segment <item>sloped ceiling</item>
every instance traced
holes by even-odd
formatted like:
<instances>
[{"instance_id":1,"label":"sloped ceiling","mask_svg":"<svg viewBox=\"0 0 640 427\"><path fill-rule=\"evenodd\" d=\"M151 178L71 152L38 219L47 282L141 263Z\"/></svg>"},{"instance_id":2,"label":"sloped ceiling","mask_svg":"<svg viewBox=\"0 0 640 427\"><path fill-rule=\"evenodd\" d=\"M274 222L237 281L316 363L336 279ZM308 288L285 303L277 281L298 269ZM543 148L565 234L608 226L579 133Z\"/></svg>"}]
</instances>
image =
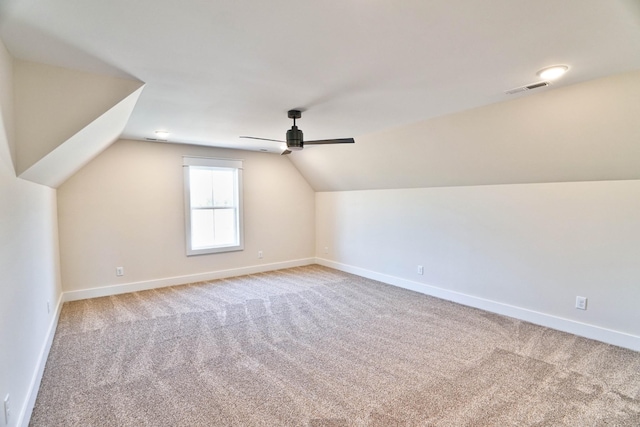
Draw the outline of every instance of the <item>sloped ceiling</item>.
<instances>
[{"instance_id":1,"label":"sloped ceiling","mask_svg":"<svg viewBox=\"0 0 640 427\"><path fill-rule=\"evenodd\" d=\"M36 63L14 60L14 87L17 141L18 172L22 173L43 157L122 100L141 87L141 82L84 72Z\"/></svg>"},{"instance_id":2,"label":"sloped ceiling","mask_svg":"<svg viewBox=\"0 0 640 427\"><path fill-rule=\"evenodd\" d=\"M15 117L17 174L22 178L55 188L118 138L126 124L142 90L141 82L73 70L36 63L14 60L14 109Z\"/></svg>"},{"instance_id":3,"label":"sloped ceiling","mask_svg":"<svg viewBox=\"0 0 640 427\"><path fill-rule=\"evenodd\" d=\"M4 0L0 5L0 34L12 55L18 59L144 82L146 86L120 135L125 139L153 138L155 129L170 130L169 142L281 152L281 144L238 139L239 134L281 139L291 124L285 112L293 107L305 110L299 125L308 139L356 137L356 146L323 147L292 154L292 161L318 189L332 189L389 186L365 174L356 180L341 158L357 162L351 166L380 171L380 161L394 154L385 141L400 139L380 136L407 126L405 133L431 132L420 123L496 104L519 105L518 101L576 87L593 80L640 70L640 3L636 0L541 0L534 3L517 0L445 0L392 2L388 1L330 0L321 2L236 0L232 1L111 0L107 2L54 0ZM402 170L387 168L385 181L400 185L458 185L462 183L515 182L532 179L548 181L562 178L565 162L581 162L570 155L558 157L555 173L511 174L521 160L511 163L501 144L486 144L484 154L497 178L486 174L450 176L456 168L442 160L427 179L418 165ZM424 143L431 138L411 138L416 159L453 159L473 170L478 152L473 140L454 133L445 139L459 141L449 146ZM570 65L569 73L550 87L508 96L505 90L539 81L535 71L558 62ZM521 153L529 152L532 165L540 165L549 153L536 138L521 138ZM567 175L594 179L601 176L598 167ZM523 119L517 133L525 134L531 130ZM398 178L410 170L416 179ZM608 163L610 177L617 176Z\"/></svg>"},{"instance_id":4,"label":"sloped ceiling","mask_svg":"<svg viewBox=\"0 0 640 427\"><path fill-rule=\"evenodd\" d=\"M477 108L359 137L356 144L343 147L332 146L308 147L300 154L290 158L316 191L326 191L501 184L551 182L640 179L640 70L578 84L524 98Z\"/></svg>"},{"instance_id":5,"label":"sloped ceiling","mask_svg":"<svg viewBox=\"0 0 640 427\"><path fill-rule=\"evenodd\" d=\"M113 106L108 109L97 118L38 160L31 166L19 175L21 178L52 187L57 188L86 164L119 138L143 89L140 87Z\"/></svg>"},{"instance_id":6,"label":"sloped ceiling","mask_svg":"<svg viewBox=\"0 0 640 427\"><path fill-rule=\"evenodd\" d=\"M4 46L0 41L0 77L0 107L0 174L8 172L11 176L15 175L15 144L14 131L13 108L13 75L12 58Z\"/></svg>"}]
</instances>

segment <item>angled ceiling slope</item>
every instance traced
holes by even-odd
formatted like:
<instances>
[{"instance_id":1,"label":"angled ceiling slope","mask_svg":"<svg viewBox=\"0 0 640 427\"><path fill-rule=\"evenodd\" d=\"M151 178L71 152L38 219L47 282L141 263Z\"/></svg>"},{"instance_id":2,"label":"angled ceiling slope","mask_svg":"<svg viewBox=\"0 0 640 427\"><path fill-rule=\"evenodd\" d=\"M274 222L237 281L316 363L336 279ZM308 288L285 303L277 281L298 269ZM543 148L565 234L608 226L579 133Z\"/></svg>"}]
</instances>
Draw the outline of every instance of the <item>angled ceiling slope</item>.
<instances>
[{"instance_id":1,"label":"angled ceiling slope","mask_svg":"<svg viewBox=\"0 0 640 427\"><path fill-rule=\"evenodd\" d=\"M117 139L126 125L144 86L142 82L83 72L31 62L16 60L14 66L15 117L17 174L22 178L55 188L101 152Z\"/></svg>"},{"instance_id":2,"label":"angled ceiling slope","mask_svg":"<svg viewBox=\"0 0 640 427\"><path fill-rule=\"evenodd\" d=\"M358 137L356 144L343 147L329 146L317 150L311 147L299 155L288 156L315 191L344 191L378 189L441 187L460 186L640 179L640 125L640 70L573 85L511 101L481 107Z\"/></svg>"},{"instance_id":3,"label":"angled ceiling slope","mask_svg":"<svg viewBox=\"0 0 640 427\"><path fill-rule=\"evenodd\" d=\"M12 58L0 39L0 139L0 175L7 172L14 176L15 174L15 149L13 129L13 109Z\"/></svg>"}]
</instances>

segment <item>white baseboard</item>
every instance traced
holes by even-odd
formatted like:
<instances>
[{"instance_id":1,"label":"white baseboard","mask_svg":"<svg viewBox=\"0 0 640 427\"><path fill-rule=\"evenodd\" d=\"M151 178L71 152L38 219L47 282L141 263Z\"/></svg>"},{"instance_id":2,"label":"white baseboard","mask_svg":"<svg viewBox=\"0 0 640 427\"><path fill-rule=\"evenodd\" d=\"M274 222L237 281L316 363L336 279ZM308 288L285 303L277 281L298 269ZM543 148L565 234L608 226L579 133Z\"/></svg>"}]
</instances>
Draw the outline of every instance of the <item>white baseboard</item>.
<instances>
[{"instance_id":1,"label":"white baseboard","mask_svg":"<svg viewBox=\"0 0 640 427\"><path fill-rule=\"evenodd\" d=\"M68 291L63 293L63 302L108 296L171 286L239 276L308 265L315 263L315 258L306 258L302 259L275 263L258 265L233 269L224 270L188 275L114 285L73 291Z\"/></svg>"},{"instance_id":2,"label":"white baseboard","mask_svg":"<svg viewBox=\"0 0 640 427\"><path fill-rule=\"evenodd\" d=\"M39 355L36 368L31 379L28 390L27 398L18 416L16 426L28 427L33 409L35 404L41 382L48 357L55 334L59 319L63 303L63 297L62 293L58 299L54 315L51 319L48 329L47 334Z\"/></svg>"},{"instance_id":3,"label":"white baseboard","mask_svg":"<svg viewBox=\"0 0 640 427\"><path fill-rule=\"evenodd\" d=\"M633 335L539 312L507 304L433 286L373 271L320 258L316 258L316 263L325 266L417 292L491 312L515 318L554 329L640 352L640 337Z\"/></svg>"}]
</instances>

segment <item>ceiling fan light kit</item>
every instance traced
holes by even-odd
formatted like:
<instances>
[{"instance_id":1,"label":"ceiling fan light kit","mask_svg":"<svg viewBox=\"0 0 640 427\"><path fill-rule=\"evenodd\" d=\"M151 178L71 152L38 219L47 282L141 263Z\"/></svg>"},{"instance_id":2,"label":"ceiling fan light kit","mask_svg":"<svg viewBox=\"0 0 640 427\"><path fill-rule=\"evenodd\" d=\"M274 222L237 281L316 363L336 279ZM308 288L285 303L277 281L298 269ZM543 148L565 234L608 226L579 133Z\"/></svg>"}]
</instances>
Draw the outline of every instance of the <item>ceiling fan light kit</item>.
<instances>
[{"instance_id":1,"label":"ceiling fan light kit","mask_svg":"<svg viewBox=\"0 0 640 427\"><path fill-rule=\"evenodd\" d=\"M286 142L287 148L280 154L285 155L289 154L293 151L299 151L303 149L305 144L310 145L336 144L351 143L355 143L354 138L347 138L323 140L304 141L303 137L303 133L296 125L296 119L300 119L302 114L300 110L288 110L288 117L293 120L293 126L286 132L286 141L282 141L264 138L246 136L242 136L239 138L244 138L277 142Z\"/></svg>"},{"instance_id":2,"label":"ceiling fan light kit","mask_svg":"<svg viewBox=\"0 0 640 427\"><path fill-rule=\"evenodd\" d=\"M297 110L288 110L288 117L293 119L293 125L291 129L287 131L286 136L286 141L288 149L294 151L298 151L303 149L303 133L296 125L296 119L301 118L301 111Z\"/></svg>"}]
</instances>

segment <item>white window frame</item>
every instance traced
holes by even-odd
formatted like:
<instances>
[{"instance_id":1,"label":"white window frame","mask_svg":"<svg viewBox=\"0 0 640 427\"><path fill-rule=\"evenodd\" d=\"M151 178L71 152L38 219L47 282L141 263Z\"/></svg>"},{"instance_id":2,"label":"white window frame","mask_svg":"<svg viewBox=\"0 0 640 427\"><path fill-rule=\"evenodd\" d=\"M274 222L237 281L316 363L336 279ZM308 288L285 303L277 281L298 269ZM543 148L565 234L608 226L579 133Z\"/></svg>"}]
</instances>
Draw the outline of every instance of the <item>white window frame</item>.
<instances>
[{"instance_id":1,"label":"white window frame","mask_svg":"<svg viewBox=\"0 0 640 427\"><path fill-rule=\"evenodd\" d=\"M244 249L243 216L243 183L242 179L243 165L243 160L183 156L184 196L185 220L186 252L187 256L236 251L240 251ZM192 249L191 215L192 209L191 205L190 182L190 166L232 169L236 170L236 188L237 206L236 219L238 239L237 244L231 245L223 245L197 249ZM211 209L220 209L213 206Z\"/></svg>"}]
</instances>

